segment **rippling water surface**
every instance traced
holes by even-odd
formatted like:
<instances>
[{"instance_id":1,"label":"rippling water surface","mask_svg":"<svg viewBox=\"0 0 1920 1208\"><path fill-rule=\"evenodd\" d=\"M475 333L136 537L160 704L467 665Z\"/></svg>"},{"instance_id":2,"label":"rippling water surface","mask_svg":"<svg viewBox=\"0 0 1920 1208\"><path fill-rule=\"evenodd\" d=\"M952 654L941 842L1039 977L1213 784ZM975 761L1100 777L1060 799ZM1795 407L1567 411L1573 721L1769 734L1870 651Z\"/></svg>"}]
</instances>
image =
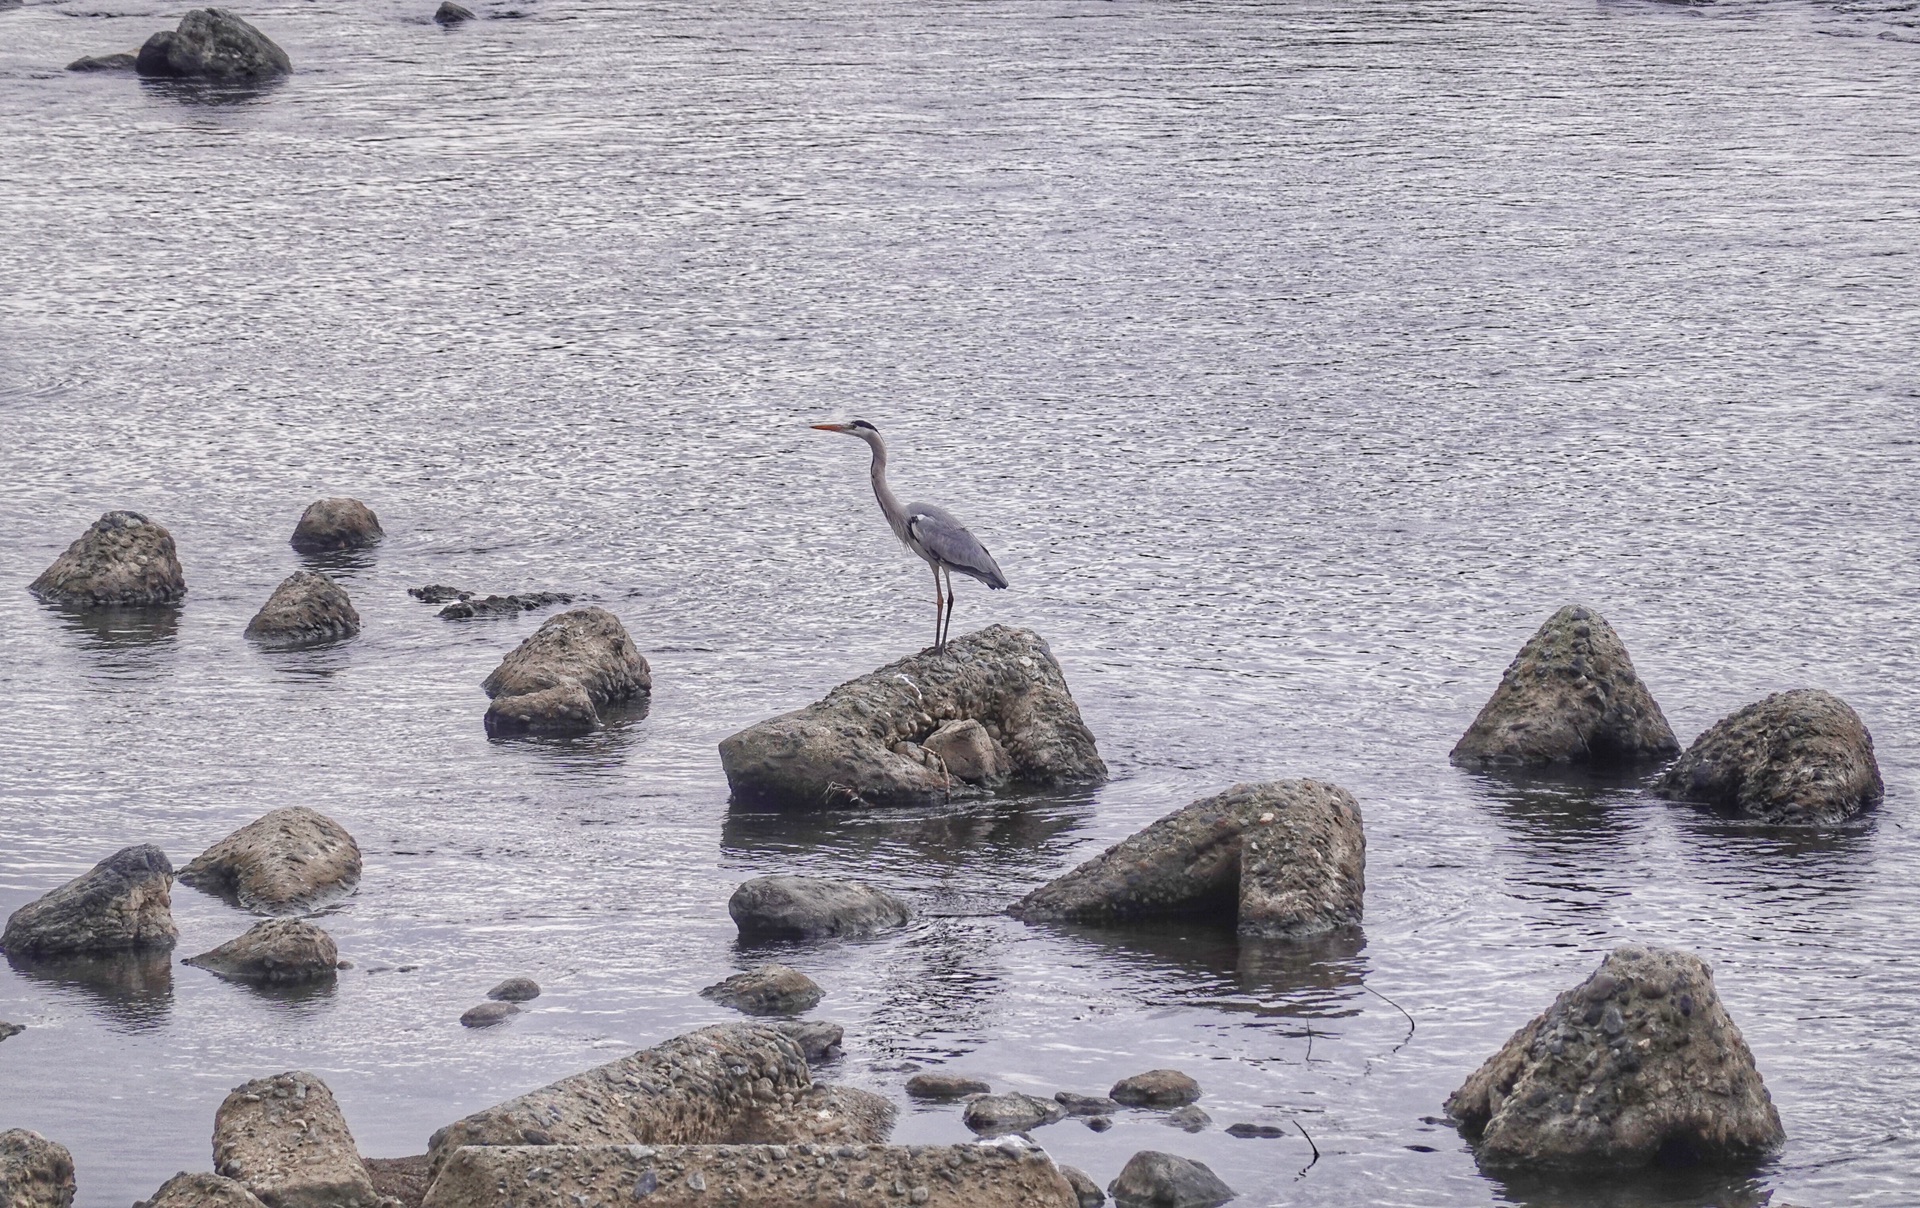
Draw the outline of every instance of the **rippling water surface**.
<instances>
[{"instance_id":1,"label":"rippling water surface","mask_svg":"<svg viewBox=\"0 0 1920 1208\"><path fill-rule=\"evenodd\" d=\"M1920 699L1914 675L1920 322L1920 16L1897 4L1664 4L644 3L530 0L520 18L437 29L430 0L253 4L242 11L289 49L299 72L264 94L214 95L58 70L77 55L131 48L179 13L138 0L61 0L0 13L0 914L138 841L184 859L272 806L313 805L346 823L367 853L363 885L322 920L357 966L324 994L267 997L186 967L0 967L0 1016L30 1025L0 1048L0 1127L34 1127L73 1148L83 1205L125 1205L180 1168L207 1168L212 1112L232 1084L289 1067L324 1076L368 1155L419 1153L434 1128L507 1096L718 1018L697 989L772 953L814 974L849 1044L829 1076L894 1096L903 1140L961 1140L957 1111L906 1106L899 1063L949 1063L1011 1089L1101 1091L1122 1074L1175 1065L1200 1078L1214 1119L1301 1126L1278 1141L1182 1134L1138 1115L1099 1135L1067 1121L1037 1137L1104 1183L1143 1147L1204 1159L1255 1205L1910 1205L1920 1193L1912 919ZM925 569L895 545L872 506L861 447L805 425L858 414L889 434L901 493L949 504L996 550L1014 590L962 589L957 625L1028 624L1049 638L1116 775L1099 791L915 812L779 817L730 809L714 743L926 641ZM1781 1109L1790 1143L1753 1173L1568 1186L1487 1179L1438 1115L1444 1096L1532 1014L1627 938L1682 945L1706 956ZM1444 756L1532 628L1574 599L1613 621L1683 740L1765 692L1808 684L1843 694L1873 727L1890 796L1868 824L1827 838L1756 835L1647 797L1636 781L1511 780L1451 770ZM1188 927L1125 936L1028 928L997 913L1013 897L1177 806L1242 778L1330 777L1363 800L1370 848L1364 942L1258 948ZM487 742L478 681L539 619L450 624L404 592L424 582L573 591L620 613L656 671L652 712L580 743ZM375 553L329 562L365 617L362 637L318 652L262 653L239 631L297 559L285 541L302 506L330 493L368 500L390 532ZM23 586L101 511L138 508L174 531L192 592L159 615L76 616L36 605ZM724 910L735 882L779 870L860 874L912 898L920 920L874 942L744 950ZM454 1021L506 974L546 987L530 1015L482 1033ZM250 920L180 886L180 957L229 939Z\"/></svg>"}]
</instances>

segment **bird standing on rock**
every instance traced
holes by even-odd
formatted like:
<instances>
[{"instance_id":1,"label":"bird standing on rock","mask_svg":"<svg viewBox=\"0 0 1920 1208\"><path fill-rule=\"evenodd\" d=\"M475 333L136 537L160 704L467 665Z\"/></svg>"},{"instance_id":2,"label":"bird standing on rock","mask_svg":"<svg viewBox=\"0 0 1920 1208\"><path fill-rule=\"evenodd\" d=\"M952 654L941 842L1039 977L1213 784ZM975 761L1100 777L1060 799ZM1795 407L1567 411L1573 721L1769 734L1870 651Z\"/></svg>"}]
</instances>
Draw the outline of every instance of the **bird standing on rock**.
<instances>
[{"instance_id":1,"label":"bird standing on rock","mask_svg":"<svg viewBox=\"0 0 1920 1208\"><path fill-rule=\"evenodd\" d=\"M887 452L876 427L863 419L849 422L814 424L812 428L854 436L866 442L872 450L871 480L880 508L899 540L931 565L936 593L935 652L945 649L955 598L950 574L955 571L975 578L994 590L1007 588L1007 580L991 554L955 516L938 506L921 503L902 505L890 489L886 479ZM944 595L941 576L945 575Z\"/></svg>"}]
</instances>

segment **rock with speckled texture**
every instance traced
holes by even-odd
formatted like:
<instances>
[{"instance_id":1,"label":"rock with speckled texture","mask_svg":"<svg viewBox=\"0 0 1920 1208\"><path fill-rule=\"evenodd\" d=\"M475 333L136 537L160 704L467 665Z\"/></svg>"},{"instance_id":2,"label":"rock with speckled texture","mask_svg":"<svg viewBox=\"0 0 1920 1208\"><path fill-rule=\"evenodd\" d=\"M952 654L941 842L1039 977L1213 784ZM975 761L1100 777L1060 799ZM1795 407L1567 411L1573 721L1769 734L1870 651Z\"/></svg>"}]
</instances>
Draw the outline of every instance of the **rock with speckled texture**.
<instances>
[{"instance_id":1,"label":"rock with speckled texture","mask_svg":"<svg viewBox=\"0 0 1920 1208\"><path fill-rule=\"evenodd\" d=\"M1778 824L1831 824L1880 803L1885 793L1870 733L1854 710L1836 696L1821 690L1801 689L1773 694L1718 721L1657 779L1653 792L1666 798L1707 805L1749 819Z\"/></svg>"},{"instance_id":2,"label":"rock with speckled texture","mask_svg":"<svg viewBox=\"0 0 1920 1208\"><path fill-rule=\"evenodd\" d=\"M172 948L178 936L170 911L173 867L164 853L150 844L125 848L80 876L13 912L0 936L0 949L15 957L35 957L74 953L103 953Z\"/></svg>"},{"instance_id":3,"label":"rock with speckled texture","mask_svg":"<svg viewBox=\"0 0 1920 1208\"><path fill-rule=\"evenodd\" d=\"M41 601L79 608L168 604L180 600L186 593L186 583L173 538L168 530L135 511L108 511L31 583L29 589Z\"/></svg>"},{"instance_id":4,"label":"rock with speckled texture","mask_svg":"<svg viewBox=\"0 0 1920 1208\"><path fill-rule=\"evenodd\" d=\"M261 1201L238 1182L215 1174L180 1172L164 1183L151 1199L134 1204L134 1208L265 1208Z\"/></svg>"},{"instance_id":5,"label":"rock with speckled texture","mask_svg":"<svg viewBox=\"0 0 1920 1208\"><path fill-rule=\"evenodd\" d=\"M232 980L267 984L293 984L334 978L340 963L335 943L326 931L308 921L278 917L258 923L248 931L206 953L188 958L182 962Z\"/></svg>"},{"instance_id":6,"label":"rock with speckled texture","mask_svg":"<svg viewBox=\"0 0 1920 1208\"><path fill-rule=\"evenodd\" d=\"M239 1183L270 1208L379 1208L379 1199L337 1102L324 1081L306 1071L291 1071L245 1083L230 1092L216 1113L213 1140L215 1172Z\"/></svg>"},{"instance_id":7,"label":"rock with speckled texture","mask_svg":"<svg viewBox=\"0 0 1920 1208\"><path fill-rule=\"evenodd\" d=\"M12 1129L0 1133L0 1208L70 1208L74 1201L76 1189L74 1164L70 1153L65 1147L29 1130Z\"/></svg>"},{"instance_id":8,"label":"rock with speckled texture","mask_svg":"<svg viewBox=\"0 0 1920 1208\"><path fill-rule=\"evenodd\" d=\"M646 698L651 692L651 670L618 618L604 609L588 606L552 616L503 660L481 685L491 700L484 722L490 735L562 735L586 733L599 726L608 707Z\"/></svg>"},{"instance_id":9,"label":"rock with speckled texture","mask_svg":"<svg viewBox=\"0 0 1920 1208\"><path fill-rule=\"evenodd\" d=\"M301 912L349 891L358 883L362 869L361 853L351 834L338 822L308 807L295 806L274 810L215 843L181 870L180 881L205 891L232 898L245 909L270 914Z\"/></svg>"},{"instance_id":10,"label":"rock with speckled texture","mask_svg":"<svg viewBox=\"0 0 1920 1208\"><path fill-rule=\"evenodd\" d=\"M245 629L246 637L270 646L306 646L333 641L356 635L360 629L360 619L346 591L329 577L316 571L301 570L282 581Z\"/></svg>"}]
</instances>

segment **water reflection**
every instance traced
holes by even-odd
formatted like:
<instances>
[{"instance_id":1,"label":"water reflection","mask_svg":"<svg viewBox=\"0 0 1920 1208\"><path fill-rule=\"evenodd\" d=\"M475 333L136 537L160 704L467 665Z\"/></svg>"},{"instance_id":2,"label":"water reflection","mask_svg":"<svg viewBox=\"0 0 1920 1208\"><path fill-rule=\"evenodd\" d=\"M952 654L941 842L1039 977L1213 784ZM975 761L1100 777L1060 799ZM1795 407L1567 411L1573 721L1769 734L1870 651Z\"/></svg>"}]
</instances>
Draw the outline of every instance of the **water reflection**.
<instances>
[{"instance_id":1,"label":"water reflection","mask_svg":"<svg viewBox=\"0 0 1920 1208\"><path fill-rule=\"evenodd\" d=\"M172 960L168 951L147 951L117 954L40 957L7 956L8 964L25 979L76 995L89 1007L97 1009L107 1020L131 1031L155 1030L167 1024L172 1002Z\"/></svg>"},{"instance_id":2,"label":"water reflection","mask_svg":"<svg viewBox=\"0 0 1920 1208\"><path fill-rule=\"evenodd\" d=\"M645 728L639 724L649 715L651 701L643 697L636 701L606 706L600 710L601 725L587 734L564 736L530 734L488 733L488 742L498 747L528 750L546 759L563 770L594 771L616 768L645 736Z\"/></svg>"},{"instance_id":3,"label":"water reflection","mask_svg":"<svg viewBox=\"0 0 1920 1208\"><path fill-rule=\"evenodd\" d=\"M1493 814L1507 824L1516 837L1554 850L1573 845L1589 851L1596 842L1614 848L1624 845L1635 829L1631 811L1643 798L1644 776L1630 772L1602 772L1578 769L1529 769L1508 771L1477 771L1466 773L1475 796L1486 803Z\"/></svg>"},{"instance_id":4,"label":"water reflection","mask_svg":"<svg viewBox=\"0 0 1920 1208\"><path fill-rule=\"evenodd\" d=\"M1829 899L1862 891L1871 883L1876 825L1872 815L1844 827L1785 827L1730 820L1710 811L1681 807L1674 810L1674 826L1700 865L1705 878L1744 892L1759 892L1775 899Z\"/></svg>"},{"instance_id":5,"label":"water reflection","mask_svg":"<svg viewBox=\"0 0 1920 1208\"><path fill-rule=\"evenodd\" d=\"M62 629L78 638L81 649L120 657L101 661L104 669L146 669L151 665L150 656L171 648L177 636L181 609L177 604L136 607L79 608L67 606L50 606L49 610L57 619Z\"/></svg>"},{"instance_id":6,"label":"water reflection","mask_svg":"<svg viewBox=\"0 0 1920 1208\"><path fill-rule=\"evenodd\" d=\"M376 565L376 547L305 552L296 551L296 556L305 569L319 572L340 580L350 582L361 572L371 571Z\"/></svg>"},{"instance_id":7,"label":"water reflection","mask_svg":"<svg viewBox=\"0 0 1920 1208\"><path fill-rule=\"evenodd\" d=\"M202 81L141 77L140 84L148 94L184 104L214 107L240 106L268 98L278 86L279 81L263 81L245 85L215 84Z\"/></svg>"},{"instance_id":8,"label":"water reflection","mask_svg":"<svg viewBox=\"0 0 1920 1208\"><path fill-rule=\"evenodd\" d=\"M1772 1194L1765 1187L1763 1178L1747 1170L1729 1170L1723 1167L1655 1168L1639 1171L1609 1172L1599 1178L1591 1175L1487 1175L1503 1197L1501 1202L1532 1208L1765 1208L1772 1203Z\"/></svg>"},{"instance_id":9,"label":"water reflection","mask_svg":"<svg viewBox=\"0 0 1920 1208\"><path fill-rule=\"evenodd\" d=\"M351 638L328 637L316 640L258 641L253 643L263 656L275 675L290 682L300 682L331 679L349 666L351 655L349 650L344 648Z\"/></svg>"},{"instance_id":10,"label":"water reflection","mask_svg":"<svg viewBox=\"0 0 1920 1208\"><path fill-rule=\"evenodd\" d=\"M1120 983L1152 987L1152 993L1187 1004L1252 1015L1323 1019L1359 1015L1368 966L1363 957L1367 943L1362 929L1351 928L1298 940L1253 939L1239 936L1231 924L1182 919L1099 928L1076 924L1046 925L1096 950Z\"/></svg>"}]
</instances>

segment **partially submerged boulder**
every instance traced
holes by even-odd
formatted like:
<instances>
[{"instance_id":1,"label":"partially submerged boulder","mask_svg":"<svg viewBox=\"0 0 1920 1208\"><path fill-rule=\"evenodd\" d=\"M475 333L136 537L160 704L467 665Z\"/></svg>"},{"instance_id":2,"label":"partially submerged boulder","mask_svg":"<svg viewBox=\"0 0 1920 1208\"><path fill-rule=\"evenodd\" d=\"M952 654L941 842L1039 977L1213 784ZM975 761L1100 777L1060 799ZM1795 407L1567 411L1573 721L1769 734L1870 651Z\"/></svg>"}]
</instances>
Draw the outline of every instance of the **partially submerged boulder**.
<instances>
[{"instance_id":1,"label":"partially submerged boulder","mask_svg":"<svg viewBox=\"0 0 1920 1208\"><path fill-rule=\"evenodd\" d=\"M108 511L31 583L29 590L42 601L76 607L134 606L172 603L183 598L187 587L172 536L168 530L134 511Z\"/></svg>"},{"instance_id":2,"label":"partially submerged boulder","mask_svg":"<svg viewBox=\"0 0 1920 1208\"><path fill-rule=\"evenodd\" d=\"M0 1208L71 1208L76 1190L74 1166L70 1152L63 1146L28 1129L11 1129L0 1133Z\"/></svg>"},{"instance_id":3,"label":"partially submerged boulder","mask_svg":"<svg viewBox=\"0 0 1920 1208\"><path fill-rule=\"evenodd\" d=\"M542 990L534 980L524 977L512 977L503 981L488 991L486 997L492 1000L517 1003L531 1000L540 996Z\"/></svg>"},{"instance_id":4,"label":"partially submerged boulder","mask_svg":"<svg viewBox=\"0 0 1920 1208\"><path fill-rule=\"evenodd\" d=\"M650 669L617 617L599 607L586 607L552 616L505 658L481 685L492 700L485 718L489 734L579 734L600 725L602 709L649 695L651 688Z\"/></svg>"},{"instance_id":5,"label":"partially submerged boulder","mask_svg":"<svg viewBox=\"0 0 1920 1208\"><path fill-rule=\"evenodd\" d=\"M813 1084L802 1047L778 1028L742 1023L700 1029L473 1114L435 1133L428 1150L436 1173L464 1146L571 1145L714 1145L730 1143L786 1144L807 1141L870 1145L884 1140L891 1128L894 1108L885 1100L862 1090Z\"/></svg>"},{"instance_id":6,"label":"partially submerged boulder","mask_svg":"<svg viewBox=\"0 0 1920 1208\"><path fill-rule=\"evenodd\" d=\"M189 9L175 30L155 33L142 45L135 66L141 76L199 80L223 83L258 82L291 72L291 61L284 51L260 31L225 8Z\"/></svg>"},{"instance_id":7,"label":"partially submerged boulder","mask_svg":"<svg viewBox=\"0 0 1920 1208\"><path fill-rule=\"evenodd\" d=\"M1054 1097L1071 1116L1082 1118L1109 1115L1118 1110L1122 1105L1116 1100L1107 1096L1091 1096L1060 1090Z\"/></svg>"},{"instance_id":8,"label":"partially submerged boulder","mask_svg":"<svg viewBox=\"0 0 1920 1208\"><path fill-rule=\"evenodd\" d=\"M520 615L522 613L559 604L571 603L573 597L565 593L536 591L532 592L503 595L496 594L476 599L469 593L446 604L437 615L441 618L451 620Z\"/></svg>"},{"instance_id":9,"label":"partially submerged boulder","mask_svg":"<svg viewBox=\"0 0 1920 1208\"><path fill-rule=\"evenodd\" d=\"M490 1027L506 1021L521 1012L521 1008L512 1001L489 1000L470 1008L461 1015L459 1021L464 1028L481 1028Z\"/></svg>"},{"instance_id":10,"label":"partially submerged boulder","mask_svg":"<svg viewBox=\"0 0 1920 1208\"><path fill-rule=\"evenodd\" d=\"M1079 1208L1101 1208L1107 1198L1105 1191L1085 1172L1073 1166L1060 1166L1061 1171L1075 1192Z\"/></svg>"},{"instance_id":11,"label":"partially submerged boulder","mask_svg":"<svg viewBox=\"0 0 1920 1208\"><path fill-rule=\"evenodd\" d=\"M844 1029L841 1025L822 1020L769 1020L770 1025L797 1044L810 1065L817 1065L840 1056L842 1052L841 1045L844 1038Z\"/></svg>"},{"instance_id":12,"label":"partially submerged boulder","mask_svg":"<svg viewBox=\"0 0 1920 1208\"><path fill-rule=\"evenodd\" d=\"M1047 644L1034 632L995 626L951 641L945 651L908 657L838 687L819 703L754 725L722 741L719 751L735 801L786 808L895 806L937 803L968 787L968 771L985 783L1008 779L1043 787L1103 781L1107 772ZM945 730L940 745L962 761L958 771L924 744ZM946 729L955 721L973 721L991 744L983 746L970 728Z\"/></svg>"},{"instance_id":13,"label":"partially submerged boulder","mask_svg":"<svg viewBox=\"0 0 1920 1208\"><path fill-rule=\"evenodd\" d=\"M278 918L260 922L237 938L182 962L232 980L269 984L291 984L334 978L340 963L335 943L324 929L300 919Z\"/></svg>"},{"instance_id":14,"label":"partially submerged boulder","mask_svg":"<svg viewBox=\"0 0 1920 1208\"><path fill-rule=\"evenodd\" d=\"M968 1098L963 1113L963 1122L972 1131L988 1136L1022 1132L1065 1119L1068 1112L1058 1102L1019 1092L1009 1092L1000 1094L983 1094Z\"/></svg>"},{"instance_id":15,"label":"partially submerged boulder","mask_svg":"<svg viewBox=\"0 0 1920 1208\"><path fill-rule=\"evenodd\" d=\"M379 1208L379 1200L347 1124L328 1086L306 1071L292 1071L247 1082L231 1091L216 1113L213 1140L214 1166L218 1173L239 1183L271 1208Z\"/></svg>"},{"instance_id":16,"label":"partially submerged boulder","mask_svg":"<svg viewBox=\"0 0 1920 1208\"><path fill-rule=\"evenodd\" d=\"M1838 697L1822 690L1800 689L1771 695L1722 719L1704 733L1656 780L1653 791L1662 797L1708 805L1747 818L1771 823L1822 824L1839 822L1883 800L1884 787L1870 734L1854 710Z\"/></svg>"},{"instance_id":17,"label":"partially submerged boulder","mask_svg":"<svg viewBox=\"0 0 1920 1208\"><path fill-rule=\"evenodd\" d=\"M1193 1103L1201 1097L1201 1087L1192 1077L1175 1069L1158 1069L1121 1079L1110 1089L1110 1097L1116 1102L1125 1106L1156 1108L1173 1108Z\"/></svg>"},{"instance_id":18,"label":"partially submerged boulder","mask_svg":"<svg viewBox=\"0 0 1920 1208\"><path fill-rule=\"evenodd\" d=\"M132 72L135 68L137 56L130 52L117 52L98 56L84 56L68 64L66 70L76 72Z\"/></svg>"},{"instance_id":19,"label":"partially submerged boulder","mask_svg":"<svg viewBox=\"0 0 1920 1208\"><path fill-rule=\"evenodd\" d=\"M267 644L287 646L316 644L353 636L360 631L360 619L346 591L327 575L303 569L283 580L247 626L244 636Z\"/></svg>"},{"instance_id":20,"label":"partially submerged boulder","mask_svg":"<svg viewBox=\"0 0 1920 1208\"><path fill-rule=\"evenodd\" d=\"M1477 1159L1488 1168L1629 1168L1665 1161L1693 1162L1736 1159L1760 1154L1784 1140L1782 1125L1745 1041L1718 999L1709 967L1694 955L1674 950L1625 945L1614 950L1583 984L1558 996L1552 1006L1517 1033L1449 1098L1445 1109L1475 1146Z\"/></svg>"},{"instance_id":21,"label":"partially submerged boulder","mask_svg":"<svg viewBox=\"0 0 1920 1208\"><path fill-rule=\"evenodd\" d=\"M443 0L432 17L435 22L444 26L453 25L474 19L475 15L472 11L450 0Z\"/></svg>"},{"instance_id":22,"label":"partially submerged boulder","mask_svg":"<svg viewBox=\"0 0 1920 1208\"><path fill-rule=\"evenodd\" d=\"M727 907L743 938L811 938L864 936L907 923L911 917L911 908L893 894L858 882L828 877L780 875L753 879L740 885L731 896Z\"/></svg>"},{"instance_id":23,"label":"partially submerged boulder","mask_svg":"<svg viewBox=\"0 0 1920 1208\"><path fill-rule=\"evenodd\" d=\"M1102 925L1173 915L1217 915L1235 918L1240 935L1297 938L1360 923L1363 908L1365 840L1358 802L1343 788L1315 780L1288 780L1236 785L1220 794L1194 802L1022 898L1008 912L1027 922L1063 921Z\"/></svg>"},{"instance_id":24,"label":"partially submerged boulder","mask_svg":"<svg viewBox=\"0 0 1920 1208\"><path fill-rule=\"evenodd\" d=\"M1157 1151L1140 1151L1130 1158L1119 1176L1109 1184L1108 1190L1119 1208L1214 1208L1235 1198L1237 1194L1205 1164L1175 1155Z\"/></svg>"},{"instance_id":25,"label":"partially submerged boulder","mask_svg":"<svg viewBox=\"0 0 1920 1208\"><path fill-rule=\"evenodd\" d=\"M151 1199L138 1202L132 1208L265 1208L261 1201L238 1182L215 1174L180 1172L165 1182Z\"/></svg>"},{"instance_id":26,"label":"partially submerged boulder","mask_svg":"<svg viewBox=\"0 0 1920 1208\"><path fill-rule=\"evenodd\" d=\"M906 1081L905 1090L910 1098L938 1101L959 1099L971 1095L986 1095L992 1093L992 1087L983 1079L951 1072L934 1071L915 1074Z\"/></svg>"},{"instance_id":27,"label":"partially submerged boulder","mask_svg":"<svg viewBox=\"0 0 1920 1208\"><path fill-rule=\"evenodd\" d=\"M362 867L360 850L350 834L337 822L313 809L295 806L274 810L217 842L181 870L180 880L190 886L235 899L245 909L264 914L298 913L351 890L359 880Z\"/></svg>"},{"instance_id":28,"label":"partially submerged boulder","mask_svg":"<svg viewBox=\"0 0 1920 1208\"><path fill-rule=\"evenodd\" d=\"M0 950L19 958L75 953L99 953L172 948L178 934L170 912L173 867L164 853L150 844L124 848L81 876L14 911L0 936Z\"/></svg>"},{"instance_id":29,"label":"partially submerged boulder","mask_svg":"<svg viewBox=\"0 0 1920 1208\"><path fill-rule=\"evenodd\" d=\"M1014 1143L898 1147L799 1143L763 1145L591 1145L557 1144L465 1147L449 1157L427 1195L423 1208L548 1208L552 1205L643 1204L650 1208L702 1208L712 1205L872 1208L1080 1208L1071 1183L1043 1150Z\"/></svg>"},{"instance_id":30,"label":"partially submerged boulder","mask_svg":"<svg viewBox=\"0 0 1920 1208\"><path fill-rule=\"evenodd\" d=\"M1448 756L1458 766L1574 764L1612 767L1672 756L1680 747L1657 703L1637 675L1623 643L1604 619L1585 606L1571 605L1559 610L1530 638L1506 670L1499 686Z\"/></svg>"},{"instance_id":31,"label":"partially submerged boulder","mask_svg":"<svg viewBox=\"0 0 1920 1208\"><path fill-rule=\"evenodd\" d=\"M750 1015L762 1016L799 1014L816 1006L824 996L824 991L807 975L784 965L768 964L729 977L700 991L702 997Z\"/></svg>"},{"instance_id":32,"label":"partially submerged boulder","mask_svg":"<svg viewBox=\"0 0 1920 1208\"><path fill-rule=\"evenodd\" d=\"M0 1020L0 1041L3 1041L24 1031L24 1026Z\"/></svg>"}]
</instances>

